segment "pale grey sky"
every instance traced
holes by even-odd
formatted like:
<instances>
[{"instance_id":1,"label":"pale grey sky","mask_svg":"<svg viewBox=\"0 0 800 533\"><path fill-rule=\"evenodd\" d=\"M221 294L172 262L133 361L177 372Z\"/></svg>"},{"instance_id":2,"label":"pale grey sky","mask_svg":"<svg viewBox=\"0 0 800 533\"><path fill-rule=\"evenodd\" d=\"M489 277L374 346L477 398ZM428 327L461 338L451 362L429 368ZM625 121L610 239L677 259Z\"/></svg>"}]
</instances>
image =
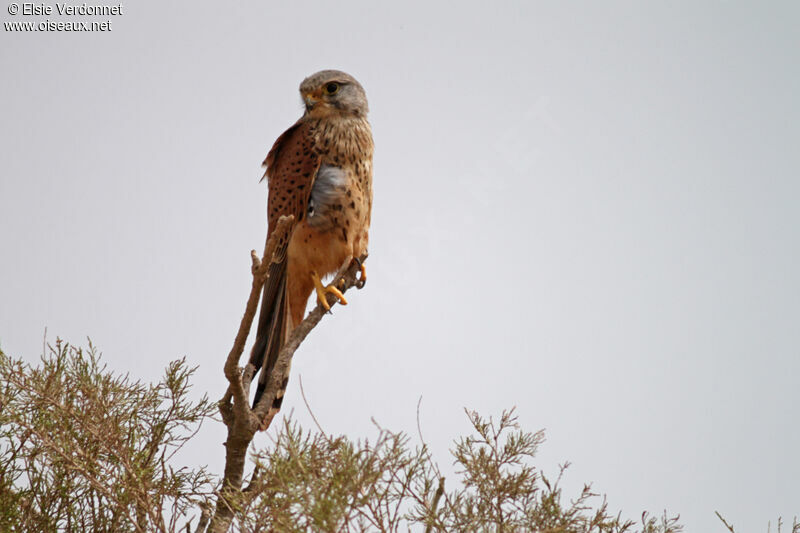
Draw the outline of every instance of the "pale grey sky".
<instances>
[{"instance_id":1,"label":"pale grey sky","mask_svg":"<svg viewBox=\"0 0 800 533\"><path fill-rule=\"evenodd\" d=\"M146 380L156 380L169 360L184 356L198 367L194 392L218 398L224 390L222 363L231 345L249 288L249 249L264 246L266 191L259 166L274 139L302 113L296 88L306 74L335 67L357 76L368 93L377 151L369 284L323 322L297 354L284 411L311 425L298 389L299 375L317 417L328 432L372 436L371 416L388 428L416 433L416 402L422 396L422 431L446 468L451 440L468 429L463 406L490 415L515 405L525 428L548 430L538 463L549 473L569 459L568 488L589 481L628 517L645 510L680 513L688 532L725 531L714 515L717 509L741 531L766 531L768 520L800 514L800 386L800 31L800 3L720 2L461 2L140 2L126 4L107 33L0 32L0 154L0 344L7 353L36 361L44 330L80 345L90 336L113 369ZM184 457L221 473L224 433L221 424L208 424ZM1 21L44 21L47 17L10 16L4 0Z\"/></svg>"}]
</instances>

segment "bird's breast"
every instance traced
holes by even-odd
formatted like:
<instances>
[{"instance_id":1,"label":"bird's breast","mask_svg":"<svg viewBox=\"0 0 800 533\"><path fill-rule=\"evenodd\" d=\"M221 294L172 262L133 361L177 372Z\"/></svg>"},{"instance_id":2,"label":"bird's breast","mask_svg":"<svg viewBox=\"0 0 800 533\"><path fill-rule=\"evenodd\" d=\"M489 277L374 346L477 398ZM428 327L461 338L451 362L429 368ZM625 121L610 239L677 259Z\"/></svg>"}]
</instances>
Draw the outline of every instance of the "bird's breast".
<instances>
[{"instance_id":1,"label":"bird's breast","mask_svg":"<svg viewBox=\"0 0 800 533\"><path fill-rule=\"evenodd\" d=\"M341 167L328 164L322 164L315 179L310 195L308 207L307 219L308 225L320 231L330 230L335 224L336 212L343 210L343 203L352 180L347 171Z\"/></svg>"}]
</instances>

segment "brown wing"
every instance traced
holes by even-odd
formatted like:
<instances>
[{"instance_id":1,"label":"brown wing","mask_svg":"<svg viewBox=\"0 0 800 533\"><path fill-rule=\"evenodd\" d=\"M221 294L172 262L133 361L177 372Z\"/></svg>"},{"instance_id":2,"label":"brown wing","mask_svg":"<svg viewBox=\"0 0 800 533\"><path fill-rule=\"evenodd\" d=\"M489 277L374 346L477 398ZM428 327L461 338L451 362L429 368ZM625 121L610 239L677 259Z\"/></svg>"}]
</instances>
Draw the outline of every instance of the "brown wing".
<instances>
[{"instance_id":1,"label":"brown wing","mask_svg":"<svg viewBox=\"0 0 800 533\"><path fill-rule=\"evenodd\" d=\"M278 138L264 161L269 188L268 205L268 233L272 234L281 215L294 215L295 224L305 218L312 186L320 165L320 157L313 145L313 129L310 123L298 122ZM270 264L268 277L265 283L255 344L250 356L250 362L257 371L263 367L260 373L253 406L257 403L265 388L279 351L285 341L287 312L285 292L287 259L286 252L291 236L291 231L275 250L274 261Z\"/></svg>"},{"instance_id":2,"label":"brown wing","mask_svg":"<svg viewBox=\"0 0 800 533\"><path fill-rule=\"evenodd\" d=\"M273 146L264 162L269 187L268 210L269 233L273 231L278 219L281 215L293 214L297 223L305 217L311 190L317 172L320 166L320 156L314 148L313 133L313 124L306 122L298 122L281 135Z\"/></svg>"}]
</instances>

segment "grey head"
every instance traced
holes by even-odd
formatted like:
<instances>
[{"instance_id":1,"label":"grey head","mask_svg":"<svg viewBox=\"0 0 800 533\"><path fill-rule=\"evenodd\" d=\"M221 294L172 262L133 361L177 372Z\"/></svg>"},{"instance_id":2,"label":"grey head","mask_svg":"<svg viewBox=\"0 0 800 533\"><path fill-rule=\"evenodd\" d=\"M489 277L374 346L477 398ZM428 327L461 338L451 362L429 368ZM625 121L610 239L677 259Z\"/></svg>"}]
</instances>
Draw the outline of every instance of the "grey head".
<instances>
[{"instance_id":1,"label":"grey head","mask_svg":"<svg viewBox=\"0 0 800 533\"><path fill-rule=\"evenodd\" d=\"M358 81L350 75L344 72L336 70L324 70L308 76L301 84L299 90L306 109L306 115L327 115L336 111L347 114L353 114L360 117L366 117L368 110L368 105L365 91Z\"/></svg>"}]
</instances>

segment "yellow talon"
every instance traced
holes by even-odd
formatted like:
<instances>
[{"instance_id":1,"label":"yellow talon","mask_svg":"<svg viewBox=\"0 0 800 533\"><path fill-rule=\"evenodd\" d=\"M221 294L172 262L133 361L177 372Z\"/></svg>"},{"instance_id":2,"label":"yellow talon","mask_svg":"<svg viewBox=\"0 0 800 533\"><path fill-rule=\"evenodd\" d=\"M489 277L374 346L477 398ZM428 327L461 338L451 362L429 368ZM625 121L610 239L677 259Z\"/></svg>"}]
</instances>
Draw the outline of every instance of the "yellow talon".
<instances>
[{"instance_id":1,"label":"yellow talon","mask_svg":"<svg viewBox=\"0 0 800 533\"><path fill-rule=\"evenodd\" d=\"M358 265L360 272L360 277L354 280L354 284L358 289L362 289L365 285L366 281L366 268L363 262L358 258L354 257L353 260Z\"/></svg>"},{"instance_id":2,"label":"yellow talon","mask_svg":"<svg viewBox=\"0 0 800 533\"><path fill-rule=\"evenodd\" d=\"M347 301L340 290L331 284L327 286L323 285L319 276L315 271L311 274L318 300L318 301L327 311L331 310L327 300L327 293L330 293L337 297L341 305L347 305Z\"/></svg>"}]
</instances>

